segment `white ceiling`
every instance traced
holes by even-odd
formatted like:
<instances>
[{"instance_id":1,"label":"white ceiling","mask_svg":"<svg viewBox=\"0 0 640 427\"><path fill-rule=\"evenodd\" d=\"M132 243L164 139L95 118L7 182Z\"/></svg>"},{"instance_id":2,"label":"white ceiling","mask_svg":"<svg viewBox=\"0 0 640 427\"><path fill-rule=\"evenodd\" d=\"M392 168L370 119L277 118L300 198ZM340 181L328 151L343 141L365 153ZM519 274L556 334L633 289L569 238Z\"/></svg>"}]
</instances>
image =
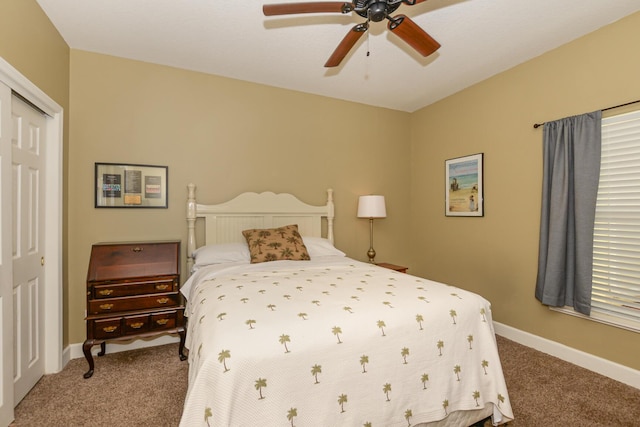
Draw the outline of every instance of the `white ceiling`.
<instances>
[{"instance_id":1,"label":"white ceiling","mask_svg":"<svg viewBox=\"0 0 640 427\"><path fill-rule=\"evenodd\" d=\"M300 2L287 0L36 0L71 48L160 64L403 111L412 112L498 73L615 21L640 9L639 0L431 0L412 6L402 5L393 15L406 14L443 45L434 55L424 58L388 30L385 22L374 23L339 67L326 69L324 63L352 26L365 20L356 14L313 14L266 17L262 15L262 4Z\"/></svg>"}]
</instances>

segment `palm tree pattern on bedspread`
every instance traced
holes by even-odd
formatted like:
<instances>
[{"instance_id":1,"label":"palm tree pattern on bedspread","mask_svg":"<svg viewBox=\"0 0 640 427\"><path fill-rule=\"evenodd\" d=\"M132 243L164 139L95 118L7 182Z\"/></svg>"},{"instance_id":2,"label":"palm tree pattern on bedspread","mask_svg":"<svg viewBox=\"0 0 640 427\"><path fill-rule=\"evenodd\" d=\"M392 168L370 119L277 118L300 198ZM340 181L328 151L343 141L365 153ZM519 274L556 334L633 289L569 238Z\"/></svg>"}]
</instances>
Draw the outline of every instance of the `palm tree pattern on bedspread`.
<instances>
[{"instance_id":1,"label":"palm tree pattern on bedspread","mask_svg":"<svg viewBox=\"0 0 640 427\"><path fill-rule=\"evenodd\" d=\"M197 345L197 351L190 351L190 389L190 393L203 393L204 397L186 401L182 425L223 426L231 422L235 425L289 425L293 426L338 425L368 426L411 425L444 419L453 411L478 409L493 404L508 419L513 418L493 333L489 303L477 295L458 288L347 259L343 264L292 266L299 263L265 263L264 268L218 276L197 285L187 308L189 318L188 345ZM193 380L198 372L211 378Z\"/></svg>"}]
</instances>

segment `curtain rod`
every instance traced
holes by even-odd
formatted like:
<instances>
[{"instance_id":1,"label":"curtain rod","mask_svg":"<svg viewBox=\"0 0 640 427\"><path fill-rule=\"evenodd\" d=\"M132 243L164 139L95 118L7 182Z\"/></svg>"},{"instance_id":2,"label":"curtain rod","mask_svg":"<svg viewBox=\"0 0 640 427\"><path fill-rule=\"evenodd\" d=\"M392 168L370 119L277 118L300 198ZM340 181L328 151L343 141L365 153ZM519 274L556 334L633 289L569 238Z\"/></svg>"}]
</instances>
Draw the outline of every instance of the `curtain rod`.
<instances>
[{"instance_id":1,"label":"curtain rod","mask_svg":"<svg viewBox=\"0 0 640 427\"><path fill-rule=\"evenodd\" d=\"M633 101L618 105L602 109L601 111L605 111L630 105L637 103L640 103L640 100L637 100ZM542 122L544 123L535 123L533 126L534 130L535 129L542 126L546 123Z\"/></svg>"}]
</instances>

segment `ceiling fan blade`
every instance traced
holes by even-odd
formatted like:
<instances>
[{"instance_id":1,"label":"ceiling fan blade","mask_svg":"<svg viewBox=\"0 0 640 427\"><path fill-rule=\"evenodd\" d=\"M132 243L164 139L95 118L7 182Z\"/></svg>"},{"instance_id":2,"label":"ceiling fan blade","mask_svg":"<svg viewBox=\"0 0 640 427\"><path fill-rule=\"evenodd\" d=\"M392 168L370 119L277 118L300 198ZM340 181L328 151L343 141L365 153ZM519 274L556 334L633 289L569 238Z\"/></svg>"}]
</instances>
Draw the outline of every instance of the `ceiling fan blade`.
<instances>
[{"instance_id":1,"label":"ceiling fan blade","mask_svg":"<svg viewBox=\"0 0 640 427\"><path fill-rule=\"evenodd\" d=\"M433 53L440 48L441 45L413 21L408 17L404 15L398 15L392 18L389 18L388 29L402 39L419 53L425 57Z\"/></svg>"},{"instance_id":2,"label":"ceiling fan blade","mask_svg":"<svg viewBox=\"0 0 640 427\"><path fill-rule=\"evenodd\" d=\"M301 3L267 4L263 5L263 12L265 16L308 13L343 13L343 14L351 12L354 8L353 3L343 2L305 2Z\"/></svg>"},{"instance_id":3,"label":"ceiling fan blade","mask_svg":"<svg viewBox=\"0 0 640 427\"><path fill-rule=\"evenodd\" d=\"M368 23L362 23L356 25L350 30L337 47L331 56L324 65L326 67L334 67L338 66L360 38L368 29Z\"/></svg>"}]
</instances>

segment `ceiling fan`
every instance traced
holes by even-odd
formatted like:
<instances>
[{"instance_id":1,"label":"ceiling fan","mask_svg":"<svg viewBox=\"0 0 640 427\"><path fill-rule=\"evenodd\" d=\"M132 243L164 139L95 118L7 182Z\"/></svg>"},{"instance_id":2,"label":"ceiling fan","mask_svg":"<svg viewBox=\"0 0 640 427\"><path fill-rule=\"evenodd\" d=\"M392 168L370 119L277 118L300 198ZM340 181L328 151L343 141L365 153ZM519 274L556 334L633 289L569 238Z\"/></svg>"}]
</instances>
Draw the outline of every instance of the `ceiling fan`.
<instances>
[{"instance_id":1,"label":"ceiling fan","mask_svg":"<svg viewBox=\"0 0 640 427\"><path fill-rule=\"evenodd\" d=\"M364 33L368 30L370 21L377 22L387 19L389 30L398 36L418 52L425 57L434 53L441 45L408 17L402 14L390 16L397 8L403 4L411 6L427 0L354 0L350 2L327 2L329 1L273 4L263 5L263 12L265 16L311 13L340 13L345 14L353 12L367 19L364 23L357 24L351 29L337 47L325 64L325 67L337 67Z\"/></svg>"}]
</instances>

